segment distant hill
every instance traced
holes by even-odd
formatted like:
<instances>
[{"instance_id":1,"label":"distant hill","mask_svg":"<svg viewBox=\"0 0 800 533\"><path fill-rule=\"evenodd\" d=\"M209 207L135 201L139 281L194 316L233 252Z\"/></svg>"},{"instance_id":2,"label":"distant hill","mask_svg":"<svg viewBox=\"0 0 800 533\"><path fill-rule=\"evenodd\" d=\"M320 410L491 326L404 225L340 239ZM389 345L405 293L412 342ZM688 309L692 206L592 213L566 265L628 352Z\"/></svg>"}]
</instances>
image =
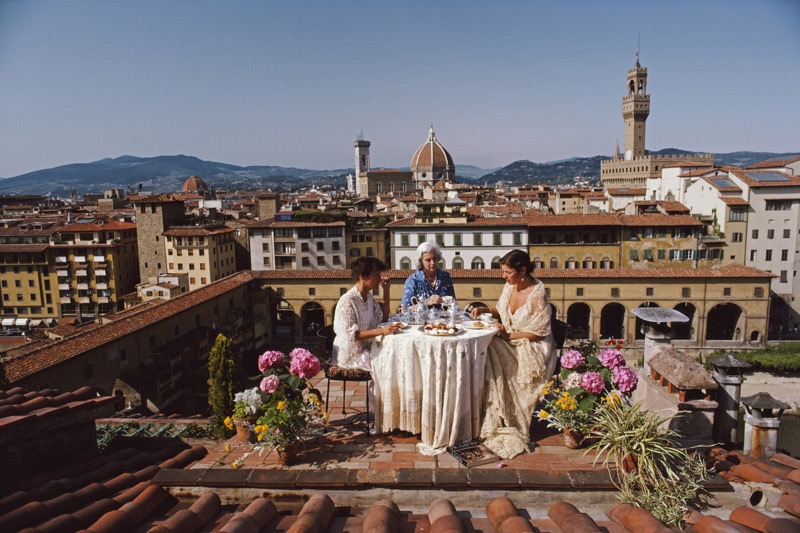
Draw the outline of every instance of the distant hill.
<instances>
[{"instance_id":1,"label":"distant hill","mask_svg":"<svg viewBox=\"0 0 800 533\"><path fill-rule=\"evenodd\" d=\"M571 184L576 177L583 178L591 182L599 182L600 176L600 161L612 156L593 156L591 157L577 157L544 163L536 163L526 160L517 161L490 173L472 180L477 183L505 181L517 185L526 184ZM800 153L740 152L715 154L715 165L746 166L769 159L780 159L800 156ZM695 153L708 153L700 151L696 152L672 148L668 148L663 150L651 151L650 155L685 155L689 157Z\"/></svg>"},{"instance_id":2,"label":"distant hill","mask_svg":"<svg viewBox=\"0 0 800 533\"><path fill-rule=\"evenodd\" d=\"M189 176L197 175L216 188L285 191L312 184L317 185L344 186L346 175L353 172L353 168L326 170L319 170L272 166L241 166L202 160L197 157L182 155L147 157L126 156L108 158L93 162L73 164L40 170L0 180L0 194L49 194L59 197L67 196L72 188L80 193L99 193L106 189L120 188L132 191L170 192L177 191ZM543 163L520 160L499 169L485 169L468 165L456 165L456 174L459 181L477 183L507 181L515 184L534 183L572 183L575 176L599 182L600 161L611 156L599 156L579 157ZM789 158L799 153L734 152L715 155L717 164L744 166L772 158ZM670 148L651 153L655 155L690 154L694 152Z\"/></svg>"}]
</instances>

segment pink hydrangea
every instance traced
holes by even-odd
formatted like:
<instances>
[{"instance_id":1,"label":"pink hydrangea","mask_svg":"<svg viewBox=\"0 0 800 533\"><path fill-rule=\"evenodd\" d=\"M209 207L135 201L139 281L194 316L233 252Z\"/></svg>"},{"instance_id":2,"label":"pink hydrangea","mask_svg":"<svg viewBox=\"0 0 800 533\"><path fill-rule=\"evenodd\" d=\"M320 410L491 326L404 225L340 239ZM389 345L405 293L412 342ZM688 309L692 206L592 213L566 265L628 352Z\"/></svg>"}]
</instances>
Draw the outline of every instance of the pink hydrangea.
<instances>
[{"instance_id":1,"label":"pink hydrangea","mask_svg":"<svg viewBox=\"0 0 800 533\"><path fill-rule=\"evenodd\" d=\"M271 394L275 392L278 388L280 384L280 380L277 375L271 375L262 379L260 385L260 389L265 393Z\"/></svg>"},{"instance_id":2,"label":"pink hydrangea","mask_svg":"<svg viewBox=\"0 0 800 533\"><path fill-rule=\"evenodd\" d=\"M290 354L291 361L290 368L290 373L303 378L309 378L314 376L321 370L321 365L318 358L307 350L302 348L295 348Z\"/></svg>"},{"instance_id":3,"label":"pink hydrangea","mask_svg":"<svg viewBox=\"0 0 800 533\"><path fill-rule=\"evenodd\" d=\"M635 390L638 384L638 377L635 371L625 366L615 367L612 371L614 383L620 392L627 393Z\"/></svg>"},{"instance_id":4,"label":"pink hydrangea","mask_svg":"<svg viewBox=\"0 0 800 533\"><path fill-rule=\"evenodd\" d=\"M605 348L600 351L598 358L603 366L610 369L616 368L620 366L625 366L625 360L618 350L610 348Z\"/></svg>"},{"instance_id":5,"label":"pink hydrangea","mask_svg":"<svg viewBox=\"0 0 800 533\"><path fill-rule=\"evenodd\" d=\"M604 390L605 386L605 381L599 372L587 372L582 375L581 382L581 387L588 392L595 394L598 394Z\"/></svg>"},{"instance_id":6,"label":"pink hydrangea","mask_svg":"<svg viewBox=\"0 0 800 533\"><path fill-rule=\"evenodd\" d=\"M585 359L581 353L574 349L570 349L563 353L560 359L562 368L575 369L580 367L585 363Z\"/></svg>"},{"instance_id":7,"label":"pink hydrangea","mask_svg":"<svg viewBox=\"0 0 800 533\"><path fill-rule=\"evenodd\" d=\"M278 351L267 351L260 356L259 355L258 363L258 367L261 372L265 372L267 369L275 367L282 363L285 356L282 352Z\"/></svg>"}]
</instances>

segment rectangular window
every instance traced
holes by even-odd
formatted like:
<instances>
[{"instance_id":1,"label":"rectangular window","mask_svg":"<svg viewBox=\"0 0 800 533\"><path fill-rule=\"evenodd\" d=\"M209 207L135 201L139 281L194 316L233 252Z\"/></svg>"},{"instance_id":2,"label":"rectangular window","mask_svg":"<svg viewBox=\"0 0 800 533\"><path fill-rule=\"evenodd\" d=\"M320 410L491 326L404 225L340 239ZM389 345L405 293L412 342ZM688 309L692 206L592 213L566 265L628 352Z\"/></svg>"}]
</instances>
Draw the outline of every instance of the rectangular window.
<instances>
[{"instance_id":1,"label":"rectangular window","mask_svg":"<svg viewBox=\"0 0 800 533\"><path fill-rule=\"evenodd\" d=\"M500 233L493 233L493 244L494 246L498 246L502 245L502 234Z\"/></svg>"},{"instance_id":2,"label":"rectangular window","mask_svg":"<svg viewBox=\"0 0 800 533\"><path fill-rule=\"evenodd\" d=\"M306 242L302 242L301 245L301 252L305 252L305 253L309 252L309 244Z\"/></svg>"},{"instance_id":3,"label":"rectangular window","mask_svg":"<svg viewBox=\"0 0 800 533\"><path fill-rule=\"evenodd\" d=\"M580 297L584 296L584 288L576 288L576 296Z\"/></svg>"},{"instance_id":4,"label":"rectangular window","mask_svg":"<svg viewBox=\"0 0 800 533\"><path fill-rule=\"evenodd\" d=\"M723 290L723 296L731 296L731 288L729 287L724 287Z\"/></svg>"},{"instance_id":5,"label":"rectangular window","mask_svg":"<svg viewBox=\"0 0 800 533\"><path fill-rule=\"evenodd\" d=\"M347 292L348 289L346 288L340 288L339 293L340 291L340 296L344 296Z\"/></svg>"},{"instance_id":6,"label":"rectangular window","mask_svg":"<svg viewBox=\"0 0 800 533\"><path fill-rule=\"evenodd\" d=\"M771 261L772 259L772 249L767 249L765 252L765 260L767 261Z\"/></svg>"},{"instance_id":7,"label":"rectangular window","mask_svg":"<svg viewBox=\"0 0 800 533\"><path fill-rule=\"evenodd\" d=\"M285 296L285 289L282 287L278 287L276 290L278 296L283 297Z\"/></svg>"},{"instance_id":8,"label":"rectangular window","mask_svg":"<svg viewBox=\"0 0 800 533\"><path fill-rule=\"evenodd\" d=\"M787 261L788 259L788 250L785 249L781 251L781 261Z\"/></svg>"},{"instance_id":9,"label":"rectangular window","mask_svg":"<svg viewBox=\"0 0 800 533\"><path fill-rule=\"evenodd\" d=\"M482 296L482 289L478 287L474 287L473 290L473 297L476 298L481 298Z\"/></svg>"},{"instance_id":10,"label":"rectangular window","mask_svg":"<svg viewBox=\"0 0 800 533\"><path fill-rule=\"evenodd\" d=\"M743 238L743 234L740 232L734 232L732 235L732 242L742 242Z\"/></svg>"},{"instance_id":11,"label":"rectangular window","mask_svg":"<svg viewBox=\"0 0 800 533\"><path fill-rule=\"evenodd\" d=\"M418 234L418 245L421 244L425 243L427 239L427 235L423 233L424 234Z\"/></svg>"},{"instance_id":12,"label":"rectangular window","mask_svg":"<svg viewBox=\"0 0 800 533\"><path fill-rule=\"evenodd\" d=\"M439 233L435 234L435 238L436 244L440 246L444 246L444 234L437 234Z\"/></svg>"},{"instance_id":13,"label":"rectangular window","mask_svg":"<svg viewBox=\"0 0 800 533\"><path fill-rule=\"evenodd\" d=\"M513 235L513 244L514 246L518 246L522 245L522 234L518 232L514 232Z\"/></svg>"},{"instance_id":14,"label":"rectangular window","mask_svg":"<svg viewBox=\"0 0 800 533\"><path fill-rule=\"evenodd\" d=\"M786 239L790 238L790 229L784 229L783 232L783 238Z\"/></svg>"},{"instance_id":15,"label":"rectangular window","mask_svg":"<svg viewBox=\"0 0 800 533\"><path fill-rule=\"evenodd\" d=\"M751 250L750 253L750 261L756 261L757 257L757 250Z\"/></svg>"},{"instance_id":16,"label":"rectangular window","mask_svg":"<svg viewBox=\"0 0 800 533\"><path fill-rule=\"evenodd\" d=\"M310 287L309 286L308 291L309 296L315 296L316 294L316 288L312 287Z\"/></svg>"},{"instance_id":17,"label":"rectangular window","mask_svg":"<svg viewBox=\"0 0 800 533\"><path fill-rule=\"evenodd\" d=\"M315 243L317 244L316 248L318 252L324 251L324 242L319 242Z\"/></svg>"},{"instance_id":18,"label":"rectangular window","mask_svg":"<svg viewBox=\"0 0 800 533\"><path fill-rule=\"evenodd\" d=\"M752 235L752 239L758 239L759 235L759 230L757 229L753 229L751 235Z\"/></svg>"},{"instance_id":19,"label":"rectangular window","mask_svg":"<svg viewBox=\"0 0 800 533\"><path fill-rule=\"evenodd\" d=\"M646 296L653 296L654 294L654 288L652 287L647 287L646 290Z\"/></svg>"},{"instance_id":20,"label":"rectangular window","mask_svg":"<svg viewBox=\"0 0 800 533\"><path fill-rule=\"evenodd\" d=\"M337 255L333 256L333 265L341 265L341 257Z\"/></svg>"},{"instance_id":21,"label":"rectangular window","mask_svg":"<svg viewBox=\"0 0 800 533\"><path fill-rule=\"evenodd\" d=\"M408 247L409 245L409 235L407 234L401 234L401 246Z\"/></svg>"},{"instance_id":22,"label":"rectangular window","mask_svg":"<svg viewBox=\"0 0 800 533\"><path fill-rule=\"evenodd\" d=\"M453 235L454 242L454 246L462 246L462 234L458 233Z\"/></svg>"},{"instance_id":23,"label":"rectangular window","mask_svg":"<svg viewBox=\"0 0 800 533\"><path fill-rule=\"evenodd\" d=\"M690 298L691 296L691 288L687 287L683 287L685 288L682 288L682 297L685 298Z\"/></svg>"},{"instance_id":24,"label":"rectangular window","mask_svg":"<svg viewBox=\"0 0 800 533\"><path fill-rule=\"evenodd\" d=\"M745 211L742 209L731 209L729 212L729 216L728 221L745 221Z\"/></svg>"},{"instance_id":25,"label":"rectangular window","mask_svg":"<svg viewBox=\"0 0 800 533\"><path fill-rule=\"evenodd\" d=\"M310 259L307 257L302 257L301 260L301 265L304 267L309 267L310 265Z\"/></svg>"},{"instance_id":26,"label":"rectangular window","mask_svg":"<svg viewBox=\"0 0 800 533\"><path fill-rule=\"evenodd\" d=\"M482 246L482 234L480 233L474 233L473 236L473 242L475 246Z\"/></svg>"},{"instance_id":27,"label":"rectangular window","mask_svg":"<svg viewBox=\"0 0 800 533\"><path fill-rule=\"evenodd\" d=\"M207 278L203 277L201 277L201 284L206 284L207 282Z\"/></svg>"},{"instance_id":28,"label":"rectangular window","mask_svg":"<svg viewBox=\"0 0 800 533\"><path fill-rule=\"evenodd\" d=\"M611 297L617 297L617 299L620 295L620 291L619 288L611 288Z\"/></svg>"},{"instance_id":29,"label":"rectangular window","mask_svg":"<svg viewBox=\"0 0 800 533\"><path fill-rule=\"evenodd\" d=\"M786 270L781 270L780 273L780 282L783 283L787 283L788 279L788 271Z\"/></svg>"},{"instance_id":30,"label":"rectangular window","mask_svg":"<svg viewBox=\"0 0 800 533\"><path fill-rule=\"evenodd\" d=\"M767 238L769 239L773 239L774 237L774 229L768 229L767 232Z\"/></svg>"},{"instance_id":31,"label":"rectangular window","mask_svg":"<svg viewBox=\"0 0 800 533\"><path fill-rule=\"evenodd\" d=\"M638 250L634 249L630 249L629 253L630 255L630 260L635 261L639 261L639 257Z\"/></svg>"},{"instance_id":32,"label":"rectangular window","mask_svg":"<svg viewBox=\"0 0 800 533\"><path fill-rule=\"evenodd\" d=\"M318 257L317 260L317 266L325 266L325 258L323 257Z\"/></svg>"},{"instance_id":33,"label":"rectangular window","mask_svg":"<svg viewBox=\"0 0 800 533\"><path fill-rule=\"evenodd\" d=\"M764 290L763 287L758 287L754 288L754 297L759 298L763 298L764 294Z\"/></svg>"},{"instance_id":34,"label":"rectangular window","mask_svg":"<svg viewBox=\"0 0 800 533\"><path fill-rule=\"evenodd\" d=\"M654 260L653 255L653 251L650 249L646 249L643 256L644 260L652 262Z\"/></svg>"},{"instance_id":35,"label":"rectangular window","mask_svg":"<svg viewBox=\"0 0 800 533\"><path fill-rule=\"evenodd\" d=\"M339 251L340 249L340 243L338 240L332 242L332 250L335 251Z\"/></svg>"},{"instance_id":36,"label":"rectangular window","mask_svg":"<svg viewBox=\"0 0 800 533\"><path fill-rule=\"evenodd\" d=\"M657 256L659 260L665 260L666 256L666 250L662 249L659 249L657 252Z\"/></svg>"}]
</instances>

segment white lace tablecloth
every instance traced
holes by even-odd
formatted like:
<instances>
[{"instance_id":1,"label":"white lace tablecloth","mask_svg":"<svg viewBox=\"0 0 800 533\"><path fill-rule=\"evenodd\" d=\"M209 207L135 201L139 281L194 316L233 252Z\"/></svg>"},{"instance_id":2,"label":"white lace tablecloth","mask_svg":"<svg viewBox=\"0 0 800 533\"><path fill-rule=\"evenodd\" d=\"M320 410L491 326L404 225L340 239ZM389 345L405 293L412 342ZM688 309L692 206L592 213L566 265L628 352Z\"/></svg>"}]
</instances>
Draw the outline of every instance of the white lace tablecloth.
<instances>
[{"instance_id":1,"label":"white lace tablecloth","mask_svg":"<svg viewBox=\"0 0 800 533\"><path fill-rule=\"evenodd\" d=\"M494 328L479 330L465 330L458 335L434 337L421 332L418 326L412 326L401 333L380 337L373 342L370 356L375 400L375 429L380 433L398 429L421 435L420 452L426 455L436 455L444 452L446 447L471 439L479 434L484 378L484 368L488 346L496 332Z\"/></svg>"}]
</instances>

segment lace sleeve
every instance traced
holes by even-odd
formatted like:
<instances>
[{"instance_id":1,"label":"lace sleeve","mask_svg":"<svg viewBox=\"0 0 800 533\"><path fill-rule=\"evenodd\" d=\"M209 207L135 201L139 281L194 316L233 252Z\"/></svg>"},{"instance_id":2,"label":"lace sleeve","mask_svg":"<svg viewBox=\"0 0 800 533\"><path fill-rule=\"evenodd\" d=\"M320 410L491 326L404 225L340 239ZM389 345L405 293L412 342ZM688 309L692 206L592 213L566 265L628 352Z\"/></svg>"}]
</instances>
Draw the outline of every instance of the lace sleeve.
<instances>
[{"instance_id":1,"label":"lace sleeve","mask_svg":"<svg viewBox=\"0 0 800 533\"><path fill-rule=\"evenodd\" d=\"M358 313L352 301L346 295L341 300L336 310L336 314L334 322L334 330L336 337L342 339L338 342L342 345L354 346L356 342L356 333L360 328L358 317Z\"/></svg>"},{"instance_id":2,"label":"lace sleeve","mask_svg":"<svg viewBox=\"0 0 800 533\"><path fill-rule=\"evenodd\" d=\"M527 314L530 316L525 325L525 330L538 336L545 337L550 334L551 328L551 311L548 298L543 284L539 281L527 303Z\"/></svg>"},{"instance_id":3,"label":"lace sleeve","mask_svg":"<svg viewBox=\"0 0 800 533\"><path fill-rule=\"evenodd\" d=\"M383 320L383 309L381 305L378 301L373 298L372 301L372 319L370 324L364 329L373 329L377 327Z\"/></svg>"}]
</instances>

